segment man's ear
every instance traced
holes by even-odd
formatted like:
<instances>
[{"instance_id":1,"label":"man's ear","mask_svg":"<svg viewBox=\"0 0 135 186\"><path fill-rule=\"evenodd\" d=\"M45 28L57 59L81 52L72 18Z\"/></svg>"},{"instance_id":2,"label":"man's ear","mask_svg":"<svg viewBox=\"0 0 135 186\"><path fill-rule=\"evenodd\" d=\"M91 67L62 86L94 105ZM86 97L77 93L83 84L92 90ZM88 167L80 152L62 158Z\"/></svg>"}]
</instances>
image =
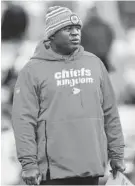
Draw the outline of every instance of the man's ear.
<instances>
[{"instance_id":1,"label":"man's ear","mask_svg":"<svg viewBox=\"0 0 135 186\"><path fill-rule=\"evenodd\" d=\"M51 37L50 35L50 40L54 40L54 35L52 35Z\"/></svg>"}]
</instances>

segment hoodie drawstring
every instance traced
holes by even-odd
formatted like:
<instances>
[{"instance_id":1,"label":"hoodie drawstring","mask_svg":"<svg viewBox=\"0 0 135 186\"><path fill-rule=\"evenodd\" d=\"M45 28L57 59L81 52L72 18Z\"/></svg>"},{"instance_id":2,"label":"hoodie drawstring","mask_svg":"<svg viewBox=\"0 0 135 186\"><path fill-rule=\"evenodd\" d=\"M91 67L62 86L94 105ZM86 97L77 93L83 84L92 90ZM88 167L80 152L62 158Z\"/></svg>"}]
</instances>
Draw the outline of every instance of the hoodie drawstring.
<instances>
[{"instance_id":1,"label":"hoodie drawstring","mask_svg":"<svg viewBox=\"0 0 135 186\"><path fill-rule=\"evenodd\" d=\"M47 162L48 167L47 167L46 180L50 180L50 164L48 155L47 142L47 134L46 121L45 122L45 137L46 141L45 146L45 150Z\"/></svg>"}]
</instances>

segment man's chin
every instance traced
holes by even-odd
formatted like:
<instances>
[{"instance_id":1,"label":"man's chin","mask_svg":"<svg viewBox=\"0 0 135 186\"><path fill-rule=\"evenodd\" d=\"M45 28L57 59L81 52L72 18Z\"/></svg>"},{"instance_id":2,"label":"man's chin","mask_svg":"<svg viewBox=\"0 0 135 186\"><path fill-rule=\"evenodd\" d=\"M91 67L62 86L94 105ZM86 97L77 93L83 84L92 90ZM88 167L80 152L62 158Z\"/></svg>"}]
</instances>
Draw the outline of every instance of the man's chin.
<instances>
[{"instance_id":1,"label":"man's chin","mask_svg":"<svg viewBox=\"0 0 135 186\"><path fill-rule=\"evenodd\" d=\"M78 44L79 45L74 45L72 48L73 52L74 51L78 49L80 45Z\"/></svg>"},{"instance_id":2,"label":"man's chin","mask_svg":"<svg viewBox=\"0 0 135 186\"><path fill-rule=\"evenodd\" d=\"M80 43L75 43L77 44L73 44L72 43L71 48L76 49L80 46Z\"/></svg>"},{"instance_id":3,"label":"man's chin","mask_svg":"<svg viewBox=\"0 0 135 186\"><path fill-rule=\"evenodd\" d=\"M68 51L71 53L78 49L80 45L80 43L79 43L75 45L71 45L67 48L67 52Z\"/></svg>"}]
</instances>

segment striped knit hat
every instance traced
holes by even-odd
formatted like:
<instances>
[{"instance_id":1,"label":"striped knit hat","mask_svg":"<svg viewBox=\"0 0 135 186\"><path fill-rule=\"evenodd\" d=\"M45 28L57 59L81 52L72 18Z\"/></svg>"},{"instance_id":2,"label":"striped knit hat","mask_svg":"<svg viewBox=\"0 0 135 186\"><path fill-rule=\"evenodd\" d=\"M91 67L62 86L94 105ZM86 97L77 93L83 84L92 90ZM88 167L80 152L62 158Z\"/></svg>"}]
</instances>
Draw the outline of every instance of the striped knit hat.
<instances>
[{"instance_id":1,"label":"striped knit hat","mask_svg":"<svg viewBox=\"0 0 135 186\"><path fill-rule=\"evenodd\" d=\"M69 25L80 25L82 28L82 23L79 17L69 9L65 7L57 6L53 6L55 7L50 7L48 10L47 14L46 15L46 30L45 28L47 38L50 39L48 38L54 34L54 33L63 28Z\"/></svg>"}]
</instances>

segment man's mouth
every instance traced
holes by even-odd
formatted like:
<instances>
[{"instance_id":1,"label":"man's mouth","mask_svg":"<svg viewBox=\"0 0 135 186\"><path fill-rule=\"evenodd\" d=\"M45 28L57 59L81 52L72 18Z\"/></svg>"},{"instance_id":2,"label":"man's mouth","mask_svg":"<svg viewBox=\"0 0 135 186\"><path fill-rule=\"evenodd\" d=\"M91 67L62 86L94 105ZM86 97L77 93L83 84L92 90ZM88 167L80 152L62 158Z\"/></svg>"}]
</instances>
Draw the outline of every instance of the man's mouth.
<instances>
[{"instance_id":1,"label":"man's mouth","mask_svg":"<svg viewBox=\"0 0 135 186\"><path fill-rule=\"evenodd\" d=\"M73 39L70 41L74 44L79 44L80 43L80 39Z\"/></svg>"}]
</instances>

